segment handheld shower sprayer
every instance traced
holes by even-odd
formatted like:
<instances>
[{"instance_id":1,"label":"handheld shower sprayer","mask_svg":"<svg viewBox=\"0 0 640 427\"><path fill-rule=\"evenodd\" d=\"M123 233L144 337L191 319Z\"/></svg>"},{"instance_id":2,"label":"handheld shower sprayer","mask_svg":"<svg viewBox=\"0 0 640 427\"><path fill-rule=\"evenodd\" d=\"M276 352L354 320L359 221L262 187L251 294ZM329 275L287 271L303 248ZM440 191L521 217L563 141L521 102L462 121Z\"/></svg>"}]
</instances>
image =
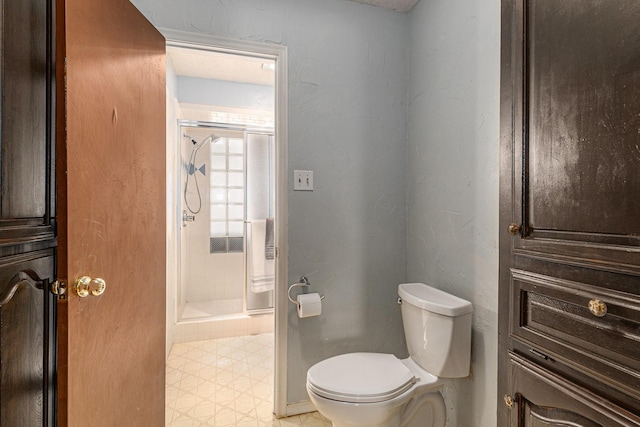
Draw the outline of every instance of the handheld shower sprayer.
<instances>
[{"instance_id":1,"label":"handheld shower sprayer","mask_svg":"<svg viewBox=\"0 0 640 427\"><path fill-rule=\"evenodd\" d=\"M183 196L187 208L190 213L195 214L191 221L195 221L195 215L200 212L202 205L202 200L198 183L197 169L195 165L198 151L208 142L215 143L219 141L222 138L213 133L206 137L201 142L197 142L194 138L184 132L182 137L189 139L193 144L187 170L187 174ZM193 174L193 179L195 183L198 204L196 208L192 208L188 200L187 194L189 186L190 174Z\"/></svg>"}]
</instances>

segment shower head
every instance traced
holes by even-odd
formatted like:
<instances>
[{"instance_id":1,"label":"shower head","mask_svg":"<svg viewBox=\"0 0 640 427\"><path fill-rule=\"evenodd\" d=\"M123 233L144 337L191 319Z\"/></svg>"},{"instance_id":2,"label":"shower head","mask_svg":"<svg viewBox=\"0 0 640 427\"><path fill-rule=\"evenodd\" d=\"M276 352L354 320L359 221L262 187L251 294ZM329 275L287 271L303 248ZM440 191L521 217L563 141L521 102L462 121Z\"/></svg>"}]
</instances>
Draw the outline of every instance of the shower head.
<instances>
[{"instance_id":1,"label":"shower head","mask_svg":"<svg viewBox=\"0 0 640 427\"><path fill-rule=\"evenodd\" d=\"M191 140L194 145L194 149L197 151L201 149L203 147L208 143L216 143L217 141L221 139L222 138L214 134L211 134L205 138L199 142L198 143L195 139L191 139Z\"/></svg>"},{"instance_id":2,"label":"shower head","mask_svg":"<svg viewBox=\"0 0 640 427\"><path fill-rule=\"evenodd\" d=\"M219 141L223 137L217 136L218 135L212 133L205 138L201 141L199 142L193 137L185 133L183 133L183 137L186 138L191 141L194 146L195 149L198 150L202 147L208 142L215 143Z\"/></svg>"},{"instance_id":3,"label":"shower head","mask_svg":"<svg viewBox=\"0 0 640 427\"><path fill-rule=\"evenodd\" d=\"M183 133L183 137L188 139L189 140L195 145L197 144L196 140L191 136L185 133Z\"/></svg>"}]
</instances>

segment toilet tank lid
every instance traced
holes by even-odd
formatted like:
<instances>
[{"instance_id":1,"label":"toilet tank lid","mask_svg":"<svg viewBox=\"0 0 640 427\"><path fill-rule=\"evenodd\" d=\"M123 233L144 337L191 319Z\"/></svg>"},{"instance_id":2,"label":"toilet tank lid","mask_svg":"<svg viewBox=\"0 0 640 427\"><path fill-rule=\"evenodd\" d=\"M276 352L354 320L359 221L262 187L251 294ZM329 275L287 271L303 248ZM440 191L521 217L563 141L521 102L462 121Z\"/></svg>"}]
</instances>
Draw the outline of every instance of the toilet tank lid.
<instances>
[{"instance_id":1,"label":"toilet tank lid","mask_svg":"<svg viewBox=\"0 0 640 427\"><path fill-rule=\"evenodd\" d=\"M403 301L411 304L422 309L427 310L442 315L452 317L460 316L472 312L473 310L472 304L468 301L422 283L408 283L399 285L398 292Z\"/></svg>"}]
</instances>

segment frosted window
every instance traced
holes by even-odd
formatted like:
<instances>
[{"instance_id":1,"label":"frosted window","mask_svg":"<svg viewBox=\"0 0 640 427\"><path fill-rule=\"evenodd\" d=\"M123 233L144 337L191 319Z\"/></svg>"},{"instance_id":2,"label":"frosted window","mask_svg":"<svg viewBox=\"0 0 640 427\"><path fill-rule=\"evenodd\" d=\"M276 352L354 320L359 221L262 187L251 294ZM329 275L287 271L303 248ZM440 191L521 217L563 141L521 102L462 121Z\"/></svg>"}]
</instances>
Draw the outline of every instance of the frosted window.
<instances>
[{"instance_id":1,"label":"frosted window","mask_svg":"<svg viewBox=\"0 0 640 427\"><path fill-rule=\"evenodd\" d=\"M232 236L242 236L243 234L243 229L244 223L240 221L229 221L228 223L229 231L229 235Z\"/></svg>"},{"instance_id":2,"label":"frosted window","mask_svg":"<svg viewBox=\"0 0 640 427\"><path fill-rule=\"evenodd\" d=\"M226 205L222 204L224 205L212 205L211 208L211 219L214 220L226 220L227 216L227 212Z\"/></svg>"},{"instance_id":3,"label":"frosted window","mask_svg":"<svg viewBox=\"0 0 640 427\"><path fill-rule=\"evenodd\" d=\"M214 170L226 170L227 167L226 162L226 156L219 156L215 155L217 156L212 156L211 161L211 169Z\"/></svg>"},{"instance_id":4,"label":"frosted window","mask_svg":"<svg viewBox=\"0 0 640 427\"><path fill-rule=\"evenodd\" d=\"M244 234L244 200L245 196L244 191L244 138L221 138L218 142L210 144L210 176L209 180L210 202L210 238L226 237L242 238ZM226 252L226 250L217 252Z\"/></svg>"},{"instance_id":5,"label":"frosted window","mask_svg":"<svg viewBox=\"0 0 640 427\"><path fill-rule=\"evenodd\" d=\"M242 205L229 205L228 208L228 215L229 219L240 219L240 220L244 218L244 206Z\"/></svg>"},{"instance_id":6,"label":"frosted window","mask_svg":"<svg viewBox=\"0 0 640 427\"><path fill-rule=\"evenodd\" d=\"M224 221L212 221L210 227L211 233L211 237L226 236L226 227L227 223Z\"/></svg>"},{"instance_id":7,"label":"frosted window","mask_svg":"<svg viewBox=\"0 0 640 427\"><path fill-rule=\"evenodd\" d=\"M223 203L227 201L226 194L227 190L225 189L221 189L215 188L211 190L211 202L214 203Z\"/></svg>"},{"instance_id":8,"label":"frosted window","mask_svg":"<svg viewBox=\"0 0 640 427\"><path fill-rule=\"evenodd\" d=\"M240 172L229 172L228 175L228 183L229 187L243 187L244 183L244 174Z\"/></svg>"},{"instance_id":9,"label":"frosted window","mask_svg":"<svg viewBox=\"0 0 640 427\"><path fill-rule=\"evenodd\" d=\"M243 190L235 189L231 189L228 191L228 195L229 203L243 203L244 201L244 192Z\"/></svg>"},{"instance_id":10,"label":"frosted window","mask_svg":"<svg viewBox=\"0 0 640 427\"><path fill-rule=\"evenodd\" d=\"M243 147L244 143L243 139L239 139L234 138L230 139L229 138L229 143L228 152L234 154L242 154L243 152Z\"/></svg>"},{"instance_id":11,"label":"frosted window","mask_svg":"<svg viewBox=\"0 0 640 427\"><path fill-rule=\"evenodd\" d=\"M230 170L234 170L239 171L243 170L243 157L239 156L229 156L228 161L228 169Z\"/></svg>"},{"instance_id":12,"label":"frosted window","mask_svg":"<svg viewBox=\"0 0 640 427\"><path fill-rule=\"evenodd\" d=\"M211 175L211 185L217 187L226 187L227 183L227 173L223 172L213 172Z\"/></svg>"},{"instance_id":13,"label":"frosted window","mask_svg":"<svg viewBox=\"0 0 640 427\"><path fill-rule=\"evenodd\" d=\"M221 138L221 139L217 141L210 144L210 151L213 153L226 153L226 138Z\"/></svg>"}]
</instances>

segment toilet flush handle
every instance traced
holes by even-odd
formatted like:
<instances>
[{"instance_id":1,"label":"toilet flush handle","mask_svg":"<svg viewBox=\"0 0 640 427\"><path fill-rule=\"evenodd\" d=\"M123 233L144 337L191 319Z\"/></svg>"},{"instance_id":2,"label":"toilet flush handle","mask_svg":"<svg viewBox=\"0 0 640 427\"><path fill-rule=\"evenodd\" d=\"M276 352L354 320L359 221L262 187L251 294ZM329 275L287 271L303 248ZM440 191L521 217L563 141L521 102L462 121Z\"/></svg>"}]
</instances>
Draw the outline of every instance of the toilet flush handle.
<instances>
[{"instance_id":1,"label":"toilet flush handle","mask_svg":"<svg viewBox=\"0 0 640 427\"><path fill-rule=\"evenodd\" d=\"M397 298L397 303L398 305L402 305L402 298L400 297Z\"/></svg>"}]
</instances>

